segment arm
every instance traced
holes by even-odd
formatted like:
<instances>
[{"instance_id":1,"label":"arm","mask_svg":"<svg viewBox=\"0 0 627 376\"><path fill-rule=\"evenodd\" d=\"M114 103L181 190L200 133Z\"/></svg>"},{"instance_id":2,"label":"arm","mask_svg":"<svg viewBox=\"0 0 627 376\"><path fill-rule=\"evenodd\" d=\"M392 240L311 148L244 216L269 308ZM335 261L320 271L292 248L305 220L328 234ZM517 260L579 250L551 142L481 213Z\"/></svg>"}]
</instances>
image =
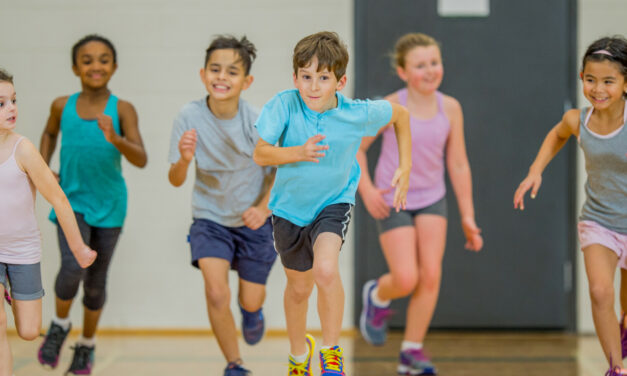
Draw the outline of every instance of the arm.
<instances>
[{"instance_id":1,"label":"arm","mask_svg":"<svg viewBox=\"0 0 627 376\"><path fill-rule=\"evenodd\" d=\"M367 151L371 145L382 132L390 125L388 124L380 129L377 135L373 137L363 137L359 148L356 157L361 170L361 174L358 187L358 191L362 199L367 210L373 218L378 219L388 218L390 209L382 196L387 193L392 189L391 187L382 189L377 188L372 181L368 167L367 155Z\"/></svg>"},{"instance_id":2,"label":"arm","mask_svg":"<svg viewBox=\"0 0 627 376\"><path fill-rule=\"evenodd\" d=\"M535 198L540 187L542 179L541 176L545 168L565 144L571 135L578 136L579 130L579 117L580 111L577 109L573 109L566 112L561 121L552 128L545 138L539 151L534 161L530 167L528 175L521 183L517 189L514 196L514 208L524 210L524 196L529 189L531 189L531 199Z\"/></svg>"},{"instance_id":3,"label":"arm","mask_svg":"<svg viewBox=\"0 0 627 376\"><path fill-rule=\"evenodd\" d=\"M253 158L256 163L261 166L271 166L305 161L318 163L320 158L324 157L325 154L321 151L329 149L329 145L316 145L326 137L323 135L317 135L310 138L304 145L288 147L281 147L272 145L260 138L256 146L253 154Z\"/></svg>"},{"instance_id":4,"label":"arm","mask_svg":"<svg viewBox=\"0 0 627 376\"><path fill-rule=\"evenodd\" d=\"M55 99L51 105L50 114L40 140L40 152L45 163L49 164L56 147L57 138L60 130L60 123L63 110L67 101L68 97L62 97Z\"/></svg>"},{"instance_id":5,"label":"arm","mask_svg":"<svg viewBox=\"0 0 627 376\"><path fill-rule=\"evenodd\" d=\"M144 167L147 163L147 157L139 130L138 125L138 119L137 114L133 106L128 102L121 100L118 103L118 109L120 120L120 126L122 131L122 135L117 134L114 129L111 117L101 114L97 116L98 124L102 131L106 140L115 146L126 159L132 164L138 167Z\"/></svg>"},{"instance_id":6,"label":"arm","mask_svg":"<svg viewBox=\"0 0 627 376\"><path fill-rule=\"evenodd\" d=\"M171 184L176 187L180 186L185 182L189 165L194 157L197 140L197 133L195 129L191 129L191 130L184 132L179 141L178 146L180 154L180 158L176 163L172 164L169 171L168 178Z\"/></svg>"},{"instance_id":7,"label":"arm","mask_svg":"<svg viewBox=\"0 0 627 376\"><path fill-rule=\"evenodd\" d=\"M483 247L483 240L480 234L480 229L476 226L472 192L472 181L471 172L466 151L463 124L463 116L461 107L458 101L452 98L446 97L444 105L451 125L451 129L447 145L447 167L449 175L457 200L460 213L463 231L467 241L465 245L466 249L478 251Z\"/></svg>"},{"instance_id":8,"label":"arm","mask_svg":"<svg viewBox=\"0 0 627 376\"><path fill-rule=\"evenodd\" d=\"M266 219L270 216L271 212L268 208L268 204L272 187L276 176L276 168L271 173L265 176L261 193L255 204L249 208L243 213L242 218L245 225L253 230L256 230L265 224Z\"/></svg>"},{"instance_id":9,"label":"arm","mask_svg":"<svg viewBox=\"0 0 627 376\"><path fill-rule=\"evenodd\" d=\"M409 177L412 163L411 146L411 141L410 118L408 110L399 104L392 103L393 114L390 123L393 124L397 141L399 156L399 166L394 175L391 185L396 187L393 204L398 212L401 207L405 210L407 193L409 186Z\"/></svg>"},{"instance_id":10,"label":"arm","mask_svg":"<svg viewBox=\"0 0 627 376\"><path fill-rule=\"evenodd\" d=\"M57 215L58 221L66 237L69 246L80 266L84 268L92 264L96 257L96 252L92 250L83 242L74 214L68 200L44 160L31 142L27 140L23 140L18 147L16 154L18 163L22 169L26 172L38 191L42 194L47 201L51 203Z\"/></svg>"}]
</instances>

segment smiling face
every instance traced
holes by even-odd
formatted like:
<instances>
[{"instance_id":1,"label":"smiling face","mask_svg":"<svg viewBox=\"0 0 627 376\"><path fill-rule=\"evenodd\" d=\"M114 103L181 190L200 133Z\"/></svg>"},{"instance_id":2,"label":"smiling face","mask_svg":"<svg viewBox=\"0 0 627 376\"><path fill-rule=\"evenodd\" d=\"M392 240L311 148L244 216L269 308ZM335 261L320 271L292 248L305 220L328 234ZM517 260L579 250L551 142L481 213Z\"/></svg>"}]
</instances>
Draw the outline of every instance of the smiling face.
<instances>
[{"instance_id":1,"label":"smiling face","mask_svg":"<svg viewBox=\"0 0 627 376\"><path fill-rule=\"evenodd\" d=\"M5 131L9 131L15 128L17 116L18 114L16 100L16 95L13 84L8 82L0 81L0 132Z\"/></svg>"},{"instance_id":2,"label":"smiling face","mask_svg":"<svg viewBox=\"0 0 627 376\"><path fill-rule=\"evenodd\" d=\"M83 86L92 89L99 89L107 86L108 82L117 68L117 64L114 61L113 51L104 43L97 41L92 41L85 44L78 49L76 56L76 63L73 67L74 74L79 77Z\"/></svg>"},{"instance_id":3,"label":"smiling face","mask_svg":"<svg viewBox=\"0 0 627 376\"><path fill-rule=\"evenodd\" d=\"M404 57L404 67L397 67L397 73L402 80L406 82L408 86L422 93L427 94L431 93L437 90L442 82L443 74L443 68L440 50L437 45L431 45L427 46L417 46L408 51Z\"/></svg>"},{"instance_id":4,"label":"smiling face","mask_svg":"<svg viewBox=\"0 0 627 376\"><path fill-rule=\"evenodd\" d=\"M606 109L619 101L624 100L624 95L627 91L627 83L617 64L606 60L600 61L590 61L586 63L582 72L583 88L583 94L596 110Z\"/></svg>"},{"instance_id":5,"label":"smiling face","mask_svg":"<svg viewBox=\"0 0 627 376\"><path fill-rule=\"evenodd\" d=\"M246 75L246 70L241 58L235 49L217 49L211 53L206 65L200 72L201 79L205 86L211 99L220 101L231 100L238 100L241 92L249 87L253 80L253 75Z\"/></svg>"},{"instance_id":6,"label":"smiling face","mask_svg":"<svg viewBox=\"0 0 627 376\"><path fill-rule=\"evenodd\" d=\"M308 108L316 112L321 113L337 106L336 92L343 89L346 83L346 76L344 75L338 80L333 72L330 72L326 67L318 72L318 59L314 56L308 66L299 68L297 72L294 76L294 84L303 100Z\"/></svg>"}]
</instances>

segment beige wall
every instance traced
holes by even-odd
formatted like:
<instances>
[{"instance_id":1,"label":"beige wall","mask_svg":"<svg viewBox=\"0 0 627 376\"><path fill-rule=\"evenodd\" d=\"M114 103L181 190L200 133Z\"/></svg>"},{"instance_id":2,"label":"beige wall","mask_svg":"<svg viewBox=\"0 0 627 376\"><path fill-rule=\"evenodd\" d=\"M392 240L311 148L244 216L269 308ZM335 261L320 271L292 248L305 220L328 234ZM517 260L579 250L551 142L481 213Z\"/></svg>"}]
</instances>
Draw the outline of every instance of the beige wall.
<instances>
[{"instance_id":1,"label":"beige wall","mask_svg":"<svg viewBox=\"0 0 627 376\"><path fill-rule=\"evenodd\" d=\"M148 166L141 171L126 163L124 168L129 190L129 210L127 222L109 275L109 299L101 323L102 327L163 328L208 328L201 275L189 265L189 253L186 236L191 219L191 183L175 190L167 181L167 156L172 120L183 104L206 95L198 76L210 38L218 33L246 34L257 46L259 53L251 71L256 80L243 97L259 108L278 91L291 87L291 54L294 44L305 35L322 30L336 30L352 50L352 0L322 0L314 2L298 0L237 0L229 1L185 0L102 0L97 2L78 0L46 0L16 1L0 0L0 64L14 74L19 101L19 116L17 130L38 144L51 102L56 96L73 93L80 89L79 82L71 73L70 50L73 43L87 33L100 33L111 39L118 50L119 68L110 83L112 91L136 106L149 159ZM47 292L44 301L44 326L48 323L53 312L54 293L53 284L59 262L55 228L46 218L50 205L39 195L37 211L44 244L42 264L44 286ZM269 279L266 306L267 327L284 329L282 294L285 282L281 266L277 261ZM352 242L350 238L341 257L341 270L346 287L347 301L344 326L352 327ZM71 312L75 326L80 326L81 309L79 300ZM308 323L314 328L319 327L313 299ZM349 85L343 92L352 96L352 70L349 68Z\"/></svg>"},{"instance_id":2,"label":"beige wall","mask_svg":"<svg viewBox=\"0 0 627 376\"><path fill-rule=\"evenodd\" d=\"M619 34L627 37L627 28L625 27L627 18L627 2L623 0L579 0L578 61L578 69L582 68L580 60L588 46L595 40L603 36ZM578 250L578 276L577 280L578 296L577 303L578 321L577 325L580 332L594 332L591 311L591 305L588 292L588 285L585 273L582 254ZM583 189L586 177L583 156L579 148L578 157L578 208L582 207L585 196ZM579 107L590 106L581 93L581 85L579 85ZM619 277L617 272L616 285L616 299L617 312L619 312L618 303Z\"/></svg>"}]
</instances>

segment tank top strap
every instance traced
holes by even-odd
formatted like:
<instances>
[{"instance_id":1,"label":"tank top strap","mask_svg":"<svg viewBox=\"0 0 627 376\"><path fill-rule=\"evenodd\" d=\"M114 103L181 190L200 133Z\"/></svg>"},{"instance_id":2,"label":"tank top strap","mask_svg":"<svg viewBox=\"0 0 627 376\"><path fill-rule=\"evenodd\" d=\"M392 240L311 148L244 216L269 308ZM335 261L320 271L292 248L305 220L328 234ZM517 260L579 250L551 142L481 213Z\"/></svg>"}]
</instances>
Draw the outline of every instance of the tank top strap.
<instances>
[{"instance_id":1,"label":"tank top strap","mask_svg":"<svg viewBox=\"0 0 627 376\"><path fill-rule=\"evenodd\" d=\"M407 104L408 91L407 88L404 88L397 91L398 99L400 105L404 106L408 105Z\"/></svg>"},{"instance_id":2,"label":"tank top strap","mask_svg":"<svg viewBox=\"0 0 627 376\"><path fill-rule=\"evenodd\" d=\"M12 151L11 156L14 156L18 146L20 143L24 138L24 136L20 136L15 143Z\"/></svg>"},{"instance_id":3,"label":"tank top strap","mask_svg":"<svg viewBox=\"0 0 627 376\"><path fill-rule=\"evenodd\" d=\"M443 99L443 95L440 91L436 91L436 95L438 106L438 113L445 114L444 110Z\"/></svg>"},{"instance_id":4,"label":"tank top strap","mask_svg":"<svg viewBox=\"0 0 627 376\"><path fill-rule=\"evenodd\" d=\"M108 99L104 112L106 114L117 114L118 97L111 93Z\"/></svg>"}]
</instances>

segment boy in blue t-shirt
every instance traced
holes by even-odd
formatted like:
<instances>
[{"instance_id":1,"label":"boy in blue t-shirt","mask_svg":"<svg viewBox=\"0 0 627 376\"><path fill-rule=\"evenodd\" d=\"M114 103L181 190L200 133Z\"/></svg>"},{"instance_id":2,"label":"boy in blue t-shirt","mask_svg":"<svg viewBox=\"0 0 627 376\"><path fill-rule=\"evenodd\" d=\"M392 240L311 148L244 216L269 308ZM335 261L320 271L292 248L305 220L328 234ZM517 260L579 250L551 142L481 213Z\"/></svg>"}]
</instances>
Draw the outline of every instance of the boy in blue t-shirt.
<instances>
[{"instance_id":1,"label":"boy in blue t-shirt","mask_svg":"<svg viewBox=\"0 0 627 376\"><path fill-rule=\"evenodd\" d=\"M339 253L347 230L360 176L360 171L356 156L362 137L375 135L386 124L393 123L399 144L399 167L392 182L396 189L394 204L397 209L404 206L409 183L409 173L411 166L411 140L408 111L402 106L385 101L352 100L339 93L346 83L345 71L348 61L348 51L335 32L321 32L306 37L297 43L293 54L294 84L296 88L279 93L264 106L256 124L261 138L255 150L254 160L262 166L279 165L269 204L272 214L275 247L281 258L287 278L284 303L290 345L289 374L311 376L311 359L315 346L314 338L306 333L306 317L309 297L315 284L318 289L318 311L322 327L323 345L320 351L321 375L344 375L343 350L338 346L344 307L344 292L338 268Z\"/></svg>"},{"instance_id":2,"label":"boy in blue t-shirt","mask_svg":"<svg viewBox=\"0 0 627 376\"><path fill-rule=\"evenodd\" d=\"M234 320L230 307L229 269L237 270L239 277L239 291L238 298L243 318L242 331L247 344L255 344L263 337L264 321L261 308L265 298L267 276L276 258L268 209L269 189L273 175L269 170L254 163L252 155L259 136L253 124L259 115L240 95L254 80L249 70L256 53L255 46L244 37L240 40L227 36L220 36L213 40L206 52L205 65L199 74L208 92L207 96L189 103L183 107L174 122L169 153L170 168L168 177L171 184L178 187L184 183L190 163L195 158L195 179L192 197L193 219L189 235L193 265L201 270L204 279L208 312L213 331L228 364L224 372L224 376L245 376L251 373L242 366Z\"/></svg>"}]
</instances>

